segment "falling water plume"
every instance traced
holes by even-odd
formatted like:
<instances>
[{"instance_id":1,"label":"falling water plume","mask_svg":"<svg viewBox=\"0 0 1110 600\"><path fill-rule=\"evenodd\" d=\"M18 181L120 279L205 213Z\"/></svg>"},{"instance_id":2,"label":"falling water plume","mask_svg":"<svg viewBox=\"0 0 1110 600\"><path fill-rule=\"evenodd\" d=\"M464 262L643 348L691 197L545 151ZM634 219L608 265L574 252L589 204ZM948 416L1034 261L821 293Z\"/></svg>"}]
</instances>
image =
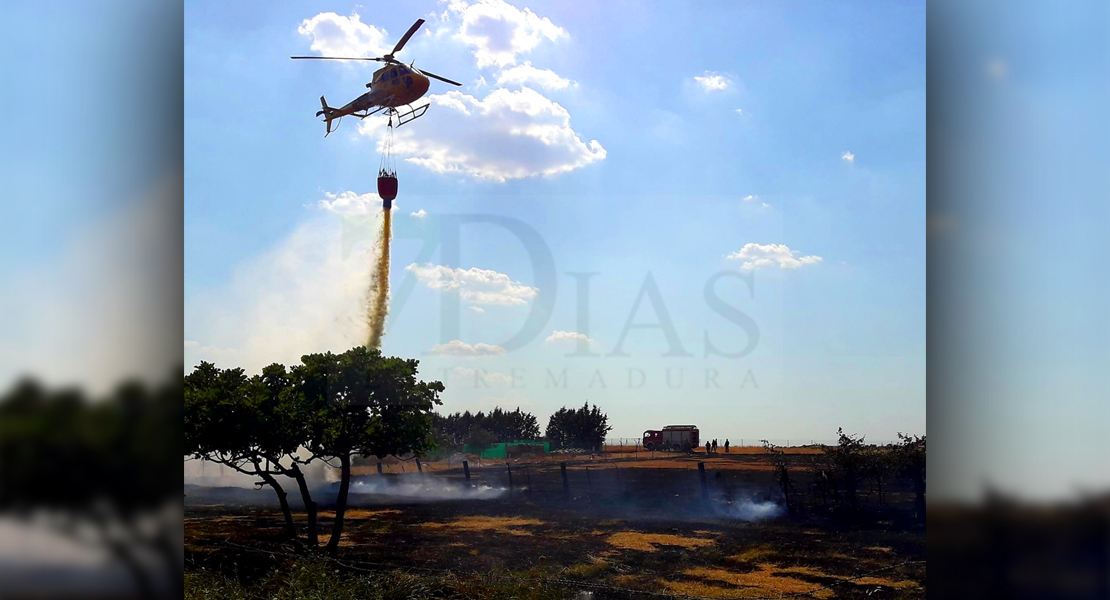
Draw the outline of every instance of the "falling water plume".
<instances>
[{"instance_id":1,"label":"falling water plume","mask_svg":"<svg viewBox=\"0 0 1110 600\"><path fill-rule=\"evenodd\" d=\"M368 349L379 349L383 333L385 320L388 310L389 284L390 245L391 237L391 210L387 207L383 212L383 218L381 232L378 245L378 254L374 272L371 278L369 305L367 317L369 328Z\"/></svg>"}]
</instances>

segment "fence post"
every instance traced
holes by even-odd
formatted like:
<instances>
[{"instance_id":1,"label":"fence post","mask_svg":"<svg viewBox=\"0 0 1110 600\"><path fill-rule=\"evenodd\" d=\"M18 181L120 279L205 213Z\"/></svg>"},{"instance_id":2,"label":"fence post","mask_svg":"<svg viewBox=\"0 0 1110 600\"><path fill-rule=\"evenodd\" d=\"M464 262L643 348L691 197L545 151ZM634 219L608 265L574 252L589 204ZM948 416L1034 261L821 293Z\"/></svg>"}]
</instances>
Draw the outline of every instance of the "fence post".
<instances>
[{"instance_id":1,"label":"fence post","mask_svg":"<svg viewBox=\"0 0 1110 600\"><path fill-rule=\"evenodd\" d=\"M513 488L513 484L511 468L509 464L510 463L506 463L506 467L508 475L508 480L509 494L511 498Z\"/></svg>"},{"instance_id":2,"label":"fence post","mask_svg":"<svg viewBox=\"0 0 1110 600\"><path fill-rule=\"evenodd\" d=\"M567 474L566 466L566 462L561 462L560 467L564 492L564 493L569 498L569 484Z\"/></svg>"},{"instance_id":3,"label":"fence post","mask_svg":"<svg viewBox=\"0 0 1110 600\"><path fill-rule=\"evenodd\" d=\"M377 471L378 475L382 475L382 464L379 460L379 462L377 462Z\"/></svg>"},{"instance_id":4,"label":"fence post","mask_svg":"<svg viewBox=\"0 0 1110 600\"><path fill-rule=\"evenodd\" d=\"M464 471L465 480L469 486L471 478L468 462L466 459L462 463Z\"/></svg>"},{"instance_id":5,"label":"fence post","mask_svg":"<svg viewBox=\"0 0 1110 600\"><path fill-rule=\"evenodd\" d=\"M708 501L708 490L704 462L698 462L698 468L700 480L701 490L702 499Z\"/></svg>"},{"instance_id":6,"label":"fence post","mask_svg":"<svg viewBox=\"0 0 1110 600\"><path fill-rule=\"evenodd\" d=\"M416 457L415 460L418 471L421 475L423 474L422 467L419 457Z\"/></svg>"}]
</instances>

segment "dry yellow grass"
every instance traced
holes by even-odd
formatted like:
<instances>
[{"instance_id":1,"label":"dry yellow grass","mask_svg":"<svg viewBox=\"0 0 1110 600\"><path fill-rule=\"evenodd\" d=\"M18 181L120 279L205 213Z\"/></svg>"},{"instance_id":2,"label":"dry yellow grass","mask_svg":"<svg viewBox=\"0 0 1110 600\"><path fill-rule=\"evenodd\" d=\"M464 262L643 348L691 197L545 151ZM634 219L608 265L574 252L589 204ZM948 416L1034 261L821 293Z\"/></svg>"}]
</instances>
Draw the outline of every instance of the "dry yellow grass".
<instances>
[{"instance_id":1,"label":"dry yellow grass","mask_svg":"<svg viewBox=\"0 0 1110 600\"><path fill-rule=\"evenodd\" d=\"M565 574L571 576L585 578L592 578L596 577L605 571L609 569L609 564L600 560L597 560L586 563L580 563L567 568Z\"/></svg>"},{"instance_id":2,"label":"dry yellow grass","mask_svg":"<svg viewBox=\"0 0 1110 600\"><path fill-rule=\"evenodd\" d=\"M745 573L735 573L727 570L702 567L684 570L683 575L730 584L738 588L722 588L711 586L704 586L710 590L716 590L719 597L732 597L739 598L755 596L793 594L809 594L817 598L827 598L833 595L833 590L823 589L822 585L808 582L792 577L784 576L769 563L760 563L756 571ZM680 593L695 595L716 595L712 592L705 594L679 590L682 583L689 584L694 582L663 582L668 588Z\"/></svg>"},{"instance_id":3,"label":"dry yellow grass","mask_svg":"<svg viewBox=\"0 0 1110 600\"><path fill-rule=\"evenodd\" d=\"M705 546L713 545L715 541L711 539L698 538L675 535L634 532L621 532L610 535L606 540L610 545L621 548L645 551L656 551L656 545L680 546L690 550Z\"/></svg>"},{"instance_id":4,"label":"dry yellow grass","mask_svg":"<svg viewBox=\"0 0 1110 600\"><path fill-rule=\"evenodd\" d=\"M340 538L339 545L341 547L352 547L356 545L349 535L346 535ZM319 542L321 546L326 545L330 541L331 535L330 533L319 533Z\"/></svg>"},{"instance_id":5,"label":"dry yellow grass","mask_svg":"<svg viewBox=\"0 0 1110 600\"><path fill-rule=\"evenodd\" d=\"M520 527L545 525L542 520L514 517L466 516L446 523L430 522L420 524L421 527L432 529L449 529L459 531L479 532L484 531L521 536L529 536L533 533Z\"/></svg>"},{"instance_id":6,"label":"dry yellow grass","mask_svg":"<svg viewBox=\"0 0 1110 600\"><path fill-rule=\"evenodd\" d=\"M747 550L738 554L728 557L728 560L739 562L753 562L774 555L775 551L769 546L764 545L760 545Z\"/></svg>"}]
</instances>

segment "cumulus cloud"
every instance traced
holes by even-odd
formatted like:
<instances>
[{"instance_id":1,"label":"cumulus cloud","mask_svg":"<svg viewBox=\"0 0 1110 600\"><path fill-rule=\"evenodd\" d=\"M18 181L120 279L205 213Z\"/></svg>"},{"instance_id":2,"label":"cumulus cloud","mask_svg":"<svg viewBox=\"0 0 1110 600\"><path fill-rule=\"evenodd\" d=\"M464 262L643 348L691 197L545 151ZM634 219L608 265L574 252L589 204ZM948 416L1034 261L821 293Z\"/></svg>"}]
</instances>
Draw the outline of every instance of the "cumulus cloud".
<instances>
[{"instance_id":1,"label":"cumulus cloud","mask_svg":"<svg viewBox=\"0 0 1110 600\"><path fill-rule=\"evenodd\" d=\"M458 340L453 340L445 344L440 344L433 347L430 351L431 354L447 356L466 357L478 357L502 355L506 353L505 349L499 346L482 343L472 345Z\"/></svg>"},{"instance_id":2,"label":"cumulus cloud","mask_svg":"<svg viewBox=\"0 0 1110 600\"><path fill-rule=\"evenodd\" d=\"M488 372L482 369L474 368L457 367L452 370L452 375L458 378L470 381L474 381L475 385L480 383L491 384L508 384L512 382L512 378L507 374L496 372Z\"/></svg>"},{"instance_id":3,"label":"cumulus cloud","mask_svg":"<svg viewBox=\"0 0 1110 600\"><path fill-rule=\"evenodd\" d=\"M349 17L341 16L333 12L324 12L302 22L297 31L302 35L311 39L310 49L326 56L380 56L389 52L392 48L385 30L363 23L358 14L353 14Z\"/></svg>"},{"instance_id":4,"label":"cumulus cloud","mask_svg":"<svg viewBox=\"0 0 1110 600\"><path fill-rule=\"evenodd\" d=\"M410 216L415 218L422 219L426 217L427 215L426 211L423 209L419 209L418 211L410 213Z\"/></svg>"},{"instance_id":5,"label":"cumulus cloud","mask_svg":"<svg viewBox=\"0 0 1110 600\"><path fill-rule=\"evenodd\" d=\"M743 202L752 202L758 200L759 196L757 195L748 195L743 198L742 199Z\"/></svg>"},{"instance_id":6,"label":"cumulus cloud","mask_svg":"<svg viewBox=\"0 0 1110 600\"><path fill-rule=\"evenodd\" d=\"M549 343L564 341L594 341L585 334L576 332L556 330L544 340Z\"/></svg>"},{"instance_id":7,"label":"cumulus cloud","mask_svg":"<svg viewBox=\"0 0 1110 600\"><path fill-rule=\"evenodd\" d=\"M694 77L694 79L705 92L722 91L728 88L731 82L728 77L711 71L706 71L704 75Z\"/></svg>"},{"instance_id":8,"label":"cumulus cloud","mask_svg":"<svg viewBox=\"0 0 1110 600\"><path fill-rule=\"evenodd\" d=\"M528 53L545 40L554 41L567 37L567 32L554 24L546 17L541 18L528 8L520 9L501 0L482 0L473 4L460 0L452 0L443 16L445 21L456 15L461 20L455 38L471 47L479 68L491 66L503 67L516 64L518 55Z\"/></svg>"},{"instance_id":9,"label":"cumulus cloud","mask_svg":"<svg viewBox=\"0 0 1110 600\"><path fill-rule=\"evenodd\" d=\"M461 299L475 305L490 305L513 306L525 305L530 300L536 297L539 290L512 280L508 275L491 270L475 268L465 269L431 264L419 265L414 263L407 266L406 270L412 273L430 288L443 291L458 293Z\"/></svg>"},{"instance_id":10,"label":"cumulus cloud","mask_svg":"<svg viewBox=\"0 0 1110 600\"><path fill-rule=\"evenodd\" d=\"M769 244L763 245L752 243L747 243L737 252L726 255L726 259L742 261L741 268L745 270L752 270L764 267L777 267L785 269L795 269L807 265L813 265L822 262L823 258L816 255L802 256L792 250L784 244Z\"/></svg>"},{"instance_id":11,"label":"cumulus cloud","mask_svg":"<svg viewBox=\"0 0 1110 600\"><path fill-rule=\"evenodd\" d=\"M842 152L841 159L850 163L854 163L855 155L848 151Z\"/></svg>"},{"instance_id":12,"label":"cumulus cloud","mask_svg":"<svg viewBox=\"0 0 1110 600\"><path fill-rule=\"evenodd\" d=\"M563 89L569 86L571 82L550 70L533 67L529 61L524 64L506 69L498 74L497 85L522 85L531 83L547 90Z\"/></svg>"},{"instance_id":13,"label":"cumulus cloud","mask_svg":"<svg viewBox=\"0 0 1110 600\"><path fill-rule=\"evenodd\" d=\"M337 193L324 192L325 199L318 201L318 207L330 212L341 215L365 215L376 214L382 210L382 199L375 193L368 193L362 194L352 191L345 191Z\"/></svg>"},{"instance_id":14,"label":"cumulus cloud","mask_svg":"<svg viewBox=\"0 0 1110 600\"><path fill-rule=\"evenodd\" d=\"M515 91L497 87L482 99L456 91L429 96L426 101L435 105L422 120L422 126L395 130L393 152L406 160L439 173L462 173L478 178L497 181L563 173L605 159L606 151L597 140L585 143L571 127L570 114L564 107L527 86ZM384 150L386 128L383 120L366 119L359 126L360 133L377 139L379 150Z\"/></svg>"}]
</instances>

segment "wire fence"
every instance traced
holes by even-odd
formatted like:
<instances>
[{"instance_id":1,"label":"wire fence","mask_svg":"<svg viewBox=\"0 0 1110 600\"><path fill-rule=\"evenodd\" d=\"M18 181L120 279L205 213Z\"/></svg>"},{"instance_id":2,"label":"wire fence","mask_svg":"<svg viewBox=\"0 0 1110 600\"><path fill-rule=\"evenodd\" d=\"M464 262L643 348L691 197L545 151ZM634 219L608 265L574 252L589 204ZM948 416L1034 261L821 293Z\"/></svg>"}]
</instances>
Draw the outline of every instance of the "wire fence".
<instances>
[{"instance_id":1,"label":"wire fence","mask_svg":"<svg viewBox=\"0 0 1110 600\"><path fill-rule=\"evenodd\" d=\"M602 451L644 451L641 437L616 437L605 439ZM833 446L837 445L837 439L789 438L766 439L766 441L776 446L785 447L807 447L828 445ZM706 438L702 437L699 441L702 448L707 441L711 443L716 439L719 452L727 441L731 447L742 448L763 447L764 438L745 437L719 438ZM867 438L866 443L882 446L898 442L892 440L881 440Z\"/></svg>"}]
</instances>

